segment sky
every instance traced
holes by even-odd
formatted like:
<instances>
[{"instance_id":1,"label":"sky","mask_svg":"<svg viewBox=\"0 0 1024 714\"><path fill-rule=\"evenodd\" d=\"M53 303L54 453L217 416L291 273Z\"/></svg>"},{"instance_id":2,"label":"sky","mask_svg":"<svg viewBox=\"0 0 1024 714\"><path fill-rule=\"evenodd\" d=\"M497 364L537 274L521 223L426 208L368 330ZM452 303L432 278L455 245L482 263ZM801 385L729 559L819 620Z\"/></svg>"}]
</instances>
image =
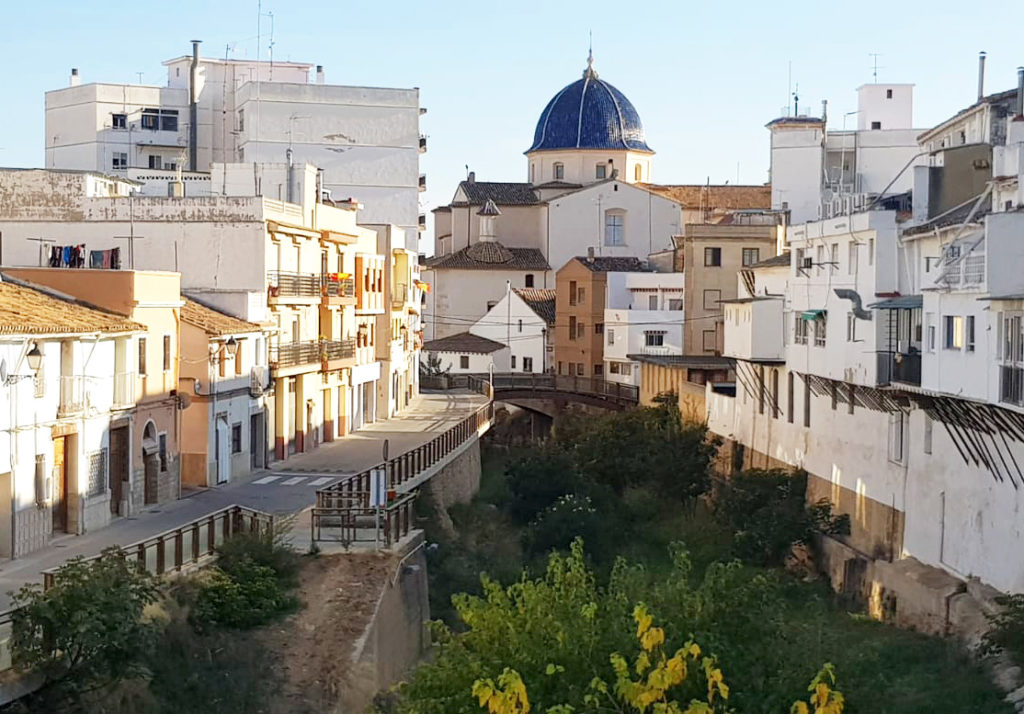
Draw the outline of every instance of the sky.
<instances>
[{"instance_id":1,"label":"sky","mask_svg":"<svg viewBox=\"0 0 1024 714\"><path fill-rule=\"evenodd\" d=\"M986 93L1014 87L1023 56L1024 3L1005 0L826 3L750 0L696 3L677 0L637 2L444 2L393 0L354 4L338 0L178 0L168 3L109 0L0 0L5 35L1 48L0 166L43 166L44 91L66 86L71 67L79 67L83 81L129 82L166 83L162 60L190 53L190 39L202 39L204 55L267 58L273 22L273 58L324 64L328 83L420 88L429 151L420 158L429 189L421 195L423 211L448 202L469 165L479 180L524 181L527 177L525 157L538 117L550 98L584 71L591 32L596 70L630 99L644 122L648 144L655 150L653 181L664 183L765 183L768 179L768 133L764 125L791 104L791 87L798 89L800 112L819 114L822 98L829 101L830 128L841 129L843 115L856 109L856 87L871 81L875 58L879 82L915 83L914 118L917 127L931 127L976 100L978 51L987 50ZM257 47L257 17L262 10L262 40Z\"/></svg>"}]
</instances>

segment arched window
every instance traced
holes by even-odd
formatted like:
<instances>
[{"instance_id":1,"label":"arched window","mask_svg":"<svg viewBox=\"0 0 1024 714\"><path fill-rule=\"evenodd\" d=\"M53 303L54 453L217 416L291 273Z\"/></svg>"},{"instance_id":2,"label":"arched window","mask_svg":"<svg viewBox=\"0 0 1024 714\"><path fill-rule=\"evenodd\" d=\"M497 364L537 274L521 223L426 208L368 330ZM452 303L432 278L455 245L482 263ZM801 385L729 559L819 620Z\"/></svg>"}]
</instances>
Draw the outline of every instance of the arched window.
<instances>
[{"instance_id":1,"label":"arched window","mask_svg":"<svg viewBox=\"0 0 1024 714\"><path fill-rule=\"evenodd\" d=\"M564 180L564 164L560 162L553 163L553 180Z\"/></svg>"},{"instance_id":2,"label":"arched window","mask_svg":"<svg viewBox=\"0 0 1024 714\"><path fill-rule=\"evenodd\" d=\"M625 210L620 209L610 209L605 212L605 240L604 242L606 246L625 246L624 223Z\"/></svg>"},{"instance_id":3,"label":"arched window","mask_svg":"<svg viewBox=\"0 0 1024 714\"><path fill-rule=\"evenodd\" d=\"M638 182L642 181L642 165L638 163L634 166L635 181Z\"/></svg>"}]
</instances>

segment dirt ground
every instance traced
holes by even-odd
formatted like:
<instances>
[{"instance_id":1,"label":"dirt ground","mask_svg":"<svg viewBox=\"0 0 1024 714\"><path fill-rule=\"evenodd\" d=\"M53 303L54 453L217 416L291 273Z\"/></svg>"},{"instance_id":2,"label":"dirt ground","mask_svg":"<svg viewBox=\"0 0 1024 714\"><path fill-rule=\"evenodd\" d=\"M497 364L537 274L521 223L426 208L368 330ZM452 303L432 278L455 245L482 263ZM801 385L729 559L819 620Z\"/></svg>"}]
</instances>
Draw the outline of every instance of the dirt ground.
<instances>
[{"instance_id":1,"label":"dirt ground","mask_svg":"<svg viewBox=\"0 0 1024 714\"><path fill-rule=\"evenodd\" d=\"M396 560L393 556L379 553L355 553L342 555L322 555L308 560L301 571L299 595L304 605L300 611L260 633L259 638L270 654L281 685L271 702L270 711L276 714L327 714L344 711L343 694L352 686L352 656L357 643L370 621L387 578L394 572Z\"/></svg>"}]
</instances>

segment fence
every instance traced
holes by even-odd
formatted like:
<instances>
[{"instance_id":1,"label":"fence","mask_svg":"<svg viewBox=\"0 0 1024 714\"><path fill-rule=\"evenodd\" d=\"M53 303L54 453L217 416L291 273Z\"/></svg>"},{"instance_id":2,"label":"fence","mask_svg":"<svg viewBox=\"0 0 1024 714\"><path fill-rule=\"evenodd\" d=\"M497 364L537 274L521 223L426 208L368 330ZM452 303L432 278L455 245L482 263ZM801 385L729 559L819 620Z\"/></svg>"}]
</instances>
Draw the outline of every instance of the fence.
<instances>
[{"instance_id":1,"label":"fence","mask_svg":"<svg viewBox=\"0 0 1024 714\"><path fill-rule=\"evenodd\" d=\"M268 271L267 278L270 290L273 297L321 297L321 274L280 271Z\"/></svg>"},{"instance_id":2,"label":"fence","mask_svg":"<svg viewBox=\"0 0 1024 714\"><path fill-rule=\"evenodd\" d=\"M460 374L420 375L420 388L444 391L455 389L469 389L488 396L492 383L496 399L502 391L518 390L544 392L566 392L595 396L629 404L636 404L639 400L639 387L610 381L600 378L528 373L495 373L492 377L470 374Z\"/></svg>"},{"instance_id":3,"label":"fence","mask_svg":"<svg viewBox=\"0 0 1024 714\"><path fill-rule=\"evenodd\" d=\"M412 506L416 494L398 494L397 489L433 467L491 423L493 416L493 404L489 403L429 442L361 472L348 477L317 491L316 504L311 513L311 535L313 541L339 541L347 545L356 541L378 540L377 533L386 532L384 542L386 547L408 534L412 521ZM378 508L371 505L374 472L384 471L387 504ZM323 533L332 529L338 534ZM371 539L367 531L372 531L375 535Z\"/></svg>"}]
</instances>

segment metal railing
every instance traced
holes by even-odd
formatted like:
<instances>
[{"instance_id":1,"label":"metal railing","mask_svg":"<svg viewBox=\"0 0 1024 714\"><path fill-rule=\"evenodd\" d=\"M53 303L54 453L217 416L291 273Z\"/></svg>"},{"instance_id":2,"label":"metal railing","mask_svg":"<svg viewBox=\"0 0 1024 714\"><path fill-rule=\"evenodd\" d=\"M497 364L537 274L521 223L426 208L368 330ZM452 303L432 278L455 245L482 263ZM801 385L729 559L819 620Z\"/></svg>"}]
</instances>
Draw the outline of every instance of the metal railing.
<instances>
[{"instance_id":1,"label":"metal railing","mask_svg":"<svg viewBox=\"0 0 1024 714\"><path fill-rule=\"evenodd\" d=\"M317 297L321 295L321 278L319 274L282 271L269 271L267 275L268 285L272 297Z\"/></svg>"},{"instance_id":2,"label":"metal railing","mask_svg":"<svg viewBox=\"0 0 1024 714\"><path fill-rule=\"evenodd\" d=\"M129 406L135 404L135 389L136 375L133 371L114 374L113 389L113 402L114 406Z\"/></svg>"},{"instance_id":3,"label":"metal railing","mask_svg":"<svg viewBox=\"0 0 1024 714\"><path fill-rule=\"evenodd\" d=\"M386 532L384 542L386 547L407 535L411 527L414 493L399 494L396 489L423 474L490 425L493 415L493 403L488 403L429 442L354 475L348 476L317 491L316 504L311 513L311 536L314 542L322 540L340 541L346 544L358 541L375 540L378 536L370 537L367 531ZM384 471L385 486L387 491L386 505L379 507L372 506L370 497L375 472Z\"/></svg>"},{"instance_id":4,"label":"metal railing","mask_svg":"<svg viewBox=\"0 0 1024 714\"><path fill-rule=\"evenodd\" d=\"M353 278L334 279L326 275L322 275L322 281L321 294L325 297L346 297L350 298L355 296L355 287Z\"/></svg>"},{"instance_id":5,"label":"metal railing","mask_svg":"<svg viewBox=\"0 0 1024 714\"><path fill-rule=\"evenodd\" d=\"M1024 367L1008 365L1000 365L999 369L1000 373L1000 402L1021 406L1024 405Z\"/></svg>"},{"instance_id":6,"label":"metal railing","mask_svg":"<svg viewBox=\"0 0 1024 714\"><path fill-rule=\"evenodd\" d=\"M639 387L623 384L599 378L528 373L494 373L493 378L494 398L500 399L502 392L512 391L565 392L603 398L626 404L636 404L639 400ZM485 375L463 374L420 376L420 388L444 391L455 389L470 389L486 395L490 387L489 377Z\"/></svg>"},{"instance_id":7,"label":"metal railing","mask_svg":"<svg viewBox=\"0 0 1024 714\"><path fill-rule=\"evenodd\" d=\"M80 412L85 408L86 402L85 380L83 376L60 376L60 391L58 409L58 415L62 416L74 413Z\"/></svg>"},{"instance_id":8,"label":"metal railing","mask_svg":"<svg viewBox=\"0 0 1024 714\"><path fill-rule=\"evenodd\" d=\"M921 384L922 365L920 353L879 352L878 357L878 371L877 380L880 385L885 385L895 382L917 386Z\"/></svg>"},{"instance_id":9,"label":"metal railing","mask_svg":"<svg viewBox=\"0 0 1024 714\"><path fill-rule=\"evenodd\" d=\"M317 363L321 361L320 341L316 340L285 343L270 346L270 363L278 367L286 367Z\"/></svg>"},{"instance_id":10,"label":"metal railing","mask_svg":"<svg viewBox=\"0 0 1024 714\"><path fill-rule=\"evenodd\" d=\"M355 339L332 340L325 340L321 341L321 357L328 361L347 359L354 359L356 346Z\"/></svg>"}]
</instances>

